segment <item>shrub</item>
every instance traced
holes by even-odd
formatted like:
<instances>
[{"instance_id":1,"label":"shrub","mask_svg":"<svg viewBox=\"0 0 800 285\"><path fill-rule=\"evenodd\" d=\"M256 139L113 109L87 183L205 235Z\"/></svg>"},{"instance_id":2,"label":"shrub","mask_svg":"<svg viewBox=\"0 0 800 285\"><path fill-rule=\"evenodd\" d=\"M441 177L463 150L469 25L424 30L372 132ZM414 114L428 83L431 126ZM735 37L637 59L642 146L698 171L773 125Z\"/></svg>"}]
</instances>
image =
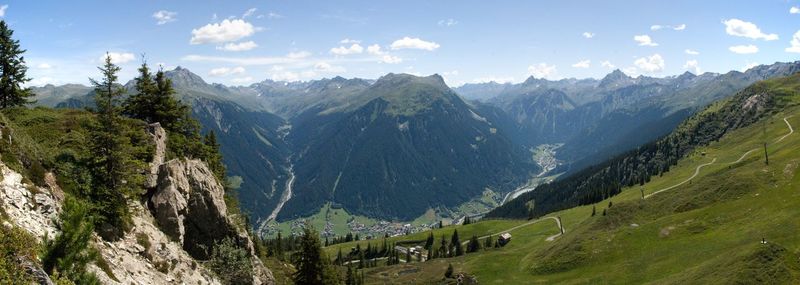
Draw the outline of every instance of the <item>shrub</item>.
<instances>
[{"instance_id":1,"label":"shrub","mask_svg":"<svg viewBox=\"0 0 800 285\"><path fill-rule=\"evenodd\" d=\"M243 284L252 284L253 280L253 270L249 254L246 250L240 247L230 238L225 238L215 244L212 250L211 258L208 264L209 268L217 275L222 283L234 285Z\"/></svg>"}]
</instances>

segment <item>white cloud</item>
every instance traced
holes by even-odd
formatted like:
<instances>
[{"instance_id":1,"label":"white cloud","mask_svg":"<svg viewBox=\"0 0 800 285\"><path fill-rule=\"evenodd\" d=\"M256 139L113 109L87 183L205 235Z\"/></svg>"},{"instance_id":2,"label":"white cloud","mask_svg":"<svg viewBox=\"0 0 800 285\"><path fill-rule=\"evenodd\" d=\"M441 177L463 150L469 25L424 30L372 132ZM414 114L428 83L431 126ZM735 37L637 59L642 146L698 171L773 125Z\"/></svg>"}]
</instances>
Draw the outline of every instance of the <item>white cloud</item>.
<instances>
[{"instance_id":1,"label":"white cloud","mask_svg":"<svg viewBox=\"0 0 800 285\"><path fill-rule=\"evenodd\" d=\"M246 51L251 50L259 46L255 42L251 41L246 41L248 42L232 43L228 43L223 46L219 46L216 48L217 50L232 51Z\"/></svg>"},{"instance_id":2,"label":"white cloud","mask_svg":"<svg viewBox=\"0 0 800 285\"><path fill-rule=\"evenodd\" d=\"M343 44L359 44L362 42L359 40L352 40L354 39L345 38L338 43Z\"/></svg>"},{"instance_id":3,"label":"white cloud","mask_svg":"<svg viewBox=\"0 0 800 285\"><path fill-rule=\"evenodd\" d=\"M364 49L361 45L357 44L352 44L349 48L344 46L337 47L330 50L330 53L337 55L343 55L358 54L362 53Z\"/></svg>"},{"instance_id":4,"label":"white cloud","mask_svg":"<svg viewBox=\"0 0 800 285\"><path fill-rule=\"evenodd\" d=\"M61 82L51 77L45 76L39 76L41 77L36 77L34 78L30 81L25 84L26 88L28 86L43 86L48 84L52 84L57 85L55 84L60 84Z\"/></svg>"},{"instance_id":5,"label":"white cloud","mask_svg":"<svg viewBox=\"0 0 800 285\"><path fill-rule=\"evenodd\" d=\"M582 60L572 65L572 67L579 68L589 68L591 62L589 61L591 60Z\"/></svg>"},{"instance_id":6,"label":"white cloud","mask_svg":"<svg viewBox=\"0 0 800 285\"><path fill-rule=\"evenodd\" d=\"M683 66L684 69L691 71L695 74L699 74L701 73L701 69L700 68L697 60L688 60Z\"/></svg>"},{"instance_id":7,"label":"white cloud","mask_svg":"<svg viewBox=\"0 0 800 285\"><path fill-rule=\"evenodd\" d=\"M757 53L759 50L757 46L753 45L736 45L738 46L733 46L729 47L729 51L739 54L750 54Z\"/></svg>"},{"instance_id":8,"label":"white cloud","mask_svg":"<svg viewBox=\"0 0 800 285\"><path fill-rule=\"evenodd\" d=\"M267 15L268 18L271 19L279 19L284 18L284 16L280 14L273 12L269 12Z\"/></svg>"},{"instance_id":9,"label":"white cloud","mask_svg":"<svg viewBox=\"0 0 800 285\"><path fill-rule=\"evenodd\" d=\"M4 17L7 9L8 7L8 5L3 5L1 6L0 7L0 17Z\"/></svg>"},{"instance_id":10,"label":"white cloud","mask_svg":"<svg viewBox=\"0 0 800 285\"><path fill-rule=\"evenodd\" d=\"M382 63L393 64L397 64L402 62L404 60L401 58L396 56L388 55L383 55L380 62Z\"/></svg>"},{"instance_id":11,"label":"white cloud","mask_svg":"<svg viewBox=\"0 0 800 285\"><path fill-rule=\"evenodd\" d=\"M681 31L686 29L686 25L684 24L680 24L676 25L653 25L649 28L653 31L655 31L663 29L672 29L676 31Z\"/></svg>"},{"instance_id":12,"label":"white cloud","mask_svg":"<svg viewBox=\"0 0 800 285\"><path fill-rule=\"evenodd\" d=\"M451 18L450 19L442 20L438 21L438 25L441 26L447 26L447 27L456 25L457 23L458 25L458 21L455 20Z\"/></svg>"},{"instance_id":13,"label":"white cloud","mask_svg":"<svg viewBox=\"0 0 800 285\"><path fill-rule=\"evenodd\" d=\"M555 65L549 65L546 63L540 63L528 66L528 70L529 74L536 78L543 78L552 79L556 74L557 70Z\"/></svg>"},{"instance_id":14,"label":"white cloud","mask_svg":"<svg viewBox=\"0 0 800 285\"><path fill-rule=\"evenodd\" d=\"M748 63L739 71L744 72L750 69L759 65L758 63L754 62L752 63Z\"/></svg>"},{"instance_id":15,"label":"white cloud","mask_svg":"<svg viewBox=\"0 0 800 285\"><path fill-rule=\"evenodd\" d=\"M381 49L380 45L376 44L374 44L367 47L367 51L369 54L376 55L381 55L384 53Z\"/></svg>"},{"instance_id":16,"label":"white cloud","mask_svg":"<svg viewBox=\"0 0 800 285\"><path fill-rule=\"evenodd\" d=\"M52 69L52 66L49 64L45 63L41 63L36 66L37 69L44 69L42 70L48 69Z\"/></svg>"},{"instance_id":17,"label":"white cloud","mask_svg":"<svg viewBox=\"0 0 800 285\"><path fill-rule=\"evenodd\" d=\"M236 84L244 84L253 82L253 77L248 76L246 77L234 78L230 81Z\"/></svg>"},{"instance_id":18,"label":"white cloud","mask_svg":"<svg viewBox=\"0 0 800 285\"><path fill-rule=\"evenodd\" d=\"M100 57L100 61L103 62L105 61L107 56L111 58L112 63L117 64L123 64L134 60L136 56L132 53L127 53L107 52L109 53L103 55Z\"/></svg>"},{"instance_id":19,"label":"white cloud","mask_svg":"<svg viewBox=\"0 0 800 285\"><path fill-rule=\"evenodd\" d=\"M235 67L231 68L225 67L219 67L221 68L217 68L210 70L209 75L212 76L224 76L235 75L244 74L246 71L244 67Z\"/></svg>"},{"instance_id":20,"label":"white cloud","mask_svg":"<svg viewBox=\"0 0 800 285\"><path fill-rule=\"evenodd\" d=\"M636 35L635 37L634 35L634 39L638 44L640 46L658 46L658 44L652 41L652 39L648 36L650 35Z\"/></svg>"},{"instance_id":21,"label":"white cloud","mask_svg":"<svg viewBox=\"0 0 800 285\"><path fill-rule=\"evenodd\" d=\"M700 53L698 51L690 49L685 49L685 51L684 52L689 55L699 55Z\"/></svg>"},{"instance_id":22,"label":"white cloud","mask_svg":"<svg viewBox=\"0 0 800 285\"><path fill-rule=\"evenodd\" d=\"M160 10L156 12L151 16L157 20L157 25L162 25L171 22L178 20L175 17L178 13L164 10Z\"/></svg>"},{"instance_id":23,"label":"white cloud","mask_svg":"<svg viewBox=\"0 0 800 285\"><path fill-rule=\"evenodd\" d=\"M290 71L287 71L283 72L273 73L270 78L274 81L289 81L289 82L293 81L297 81L299 78L299 74Z\"/></svg>"},{"instance_id":24,"label":"white cloud","mask_svg":"<svg viewBox=\"0 0 800 285\"><path fill-rule=\"evenodd\" d=\"M291 52L288 54L287 55L288 58L293 59L300 59L305 58L311 56L311 53L306 51L300 51L298 52Z\"/></svg>"},{"instance_id":25,"label":"white cloud","mask_svg":"<svg viewBox=\"0 0 800 285\"><path fill-rule=\"evenodd\" d=\"M402 49L418 49L432 51L440 47L440 45L434 42L425 41L418 38L405 37L395 41L391 45L391 49L395 50Z\"/></svg>"},{"instance_id":26,"label":"white cloud","mask_svg":"<svg viewBox=\"0 0 800 285\"><path fill-rule=\"evenodd\" d=\"M795 6L791 7L789 11L791 15L792 14L800 14L800 7L793 7Z\"/></svg>"},{"instance_id":27,"label":"white cloud","mask_svg":"<svg viewBox=\"0 0 800 285\"><path fill-rule=\"evenodd\" d=\"M247 66L258 65L268 65L283 64L296 63L311 54L307 52L295 52L283 57L224 57L214 56L192 55L188 55L181 58L182 61L197 62L215 62Z\"/></svg>"},{"instance_id":28,"label":"white cloud","mask_svg":"<svg viewBox=\"0 0 800 285\"><path fill-rule=\"evenodd\" d=\"M793 34L793 37L790 43L791 46L786 48L785 51L788 52L796 53L800 53L800 30L799 30Z\"/></svg>"},{"instance_id":29,"label":"white cloud","mask_svg":"<svg viewBox=\"0 0 800 285\"><path fill-rule=\"evenodd\" d=\"M755 24L737 19L731 19L723 21L723 23L726 27L726 33L733 36L744 37L752 39L762 39L768 41L774 40L778 40L779 38L777 34L767 34L762 32Z\"/></svg>"},{"instance_id":30,"label":"white cloud","mask_svg":"<svg viewBox=\"0 0 800 285\"><path fill-rule=\"evenodd\" d=\"M617 67L610 62L611 61L606 60L601 63L601 66L609 69L613 69Z\"/></svg>"},{"instance_id":31,"label":"white cloud","mask_svg":"<svg viewBox=\"0 0 800 285\"><path fill-rule=\"evenodd\" d=\"M208 24L200 28L192 30L192 37L190 43L195 44L217 43L232 42L253 35L257 29L252 24L241 19L236 19L232 20L226 19L221 22L217 23Z\"/></svg>"},{"instance_id":32,"label":"white cloud","mask_svg":"<svg viewBox=\"0 0 800 285\"><path fill-rule=\"evenodd\" d=\"M253 15L257 10L257 8L250 8L242 15L242 19L244 19Z\"/></svg>"},{"instance_id":33,"label":"white cloud","mask_svg":"<svg viewBox=\"0 0 800 285\"><path fill-rule=\"evenodd\" d=\"M346 69L340 66L335 66L330 64L326 62L319 62L314 65L314 71L316 71L326 73L342 73L346 72Z\"/></svg>"},{"instance_id":34,"label":"white cloud","mask_svg":"<svg viewBox=\"0 0 800 285\"><path fill-rule=\"evenodd\" d=\"M656 73L660 72L664 70L665 62L663 58L658 54L654 54L648 57L642 57L635 60L634 64L637 68L642 70L648 73Z\"/></svg>"},{"instance_id":35,"label":"white cloud","mask_svg":"<svg viewBox=\"0 0 800 285\"><path fill-rule=\"evenodd\" d=\"M589 32L585 32L581 35L584 37L588 39L590 39L594 37L596 35L593 33Z\"/></svg>"}]
</instances>

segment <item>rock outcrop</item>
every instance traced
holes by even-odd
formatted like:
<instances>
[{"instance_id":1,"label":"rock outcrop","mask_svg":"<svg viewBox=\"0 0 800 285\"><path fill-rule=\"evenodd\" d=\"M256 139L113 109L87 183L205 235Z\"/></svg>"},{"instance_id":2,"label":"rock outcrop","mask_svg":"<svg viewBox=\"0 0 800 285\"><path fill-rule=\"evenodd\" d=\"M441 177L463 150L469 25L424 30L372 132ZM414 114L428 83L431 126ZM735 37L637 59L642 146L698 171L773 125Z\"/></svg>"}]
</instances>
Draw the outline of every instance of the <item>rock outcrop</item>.
<instances>
[{"instance_id":1,"label":"rock outcrop","mask_svg":"<svg viewBox=\"0 0 800 285\"><path fill-rule=\"evenodd\" d=\"M149 171L145 183L145 187L149 189L156 187L158 176L159 167L163 164L166 158L166 145L167 135L165 130L161 127L160 123L155 123L148 125L148 132L154 141L155 147L155 152L152 160L149 165Z\"/></svg>"},{"instance_id":2,"label":"rock outcrop","mask_svg":"<svg viewBox=\"0 0 800 285\"><path fill-rule=\"evenodd\" d=\"M224 198L225 193L223 187L205 163L199 160L183 159L175 159L159 164L157 173L151 164L151 175L157 176L153 189L149 190L148 206L162 232L172 240L182 245L183 249L196 259L204 260L208 259L212 249L216 243L226 238L232 239L239 245L244 247L250 252L254 271L254 284L274 284L274 279L271 273L260 261L255 255L252 241L244 230L237 227L234 221L229 217ZM157 140L157 152L154 157L154 163L165 157L165 148L158 147L158 144L166 144ZM153 137L158 139L160 126L156 126L150 129Z\"/></svg>"},{"instance_id":3,"label":"rock outcrop","mask_svg":"<svg viewBox=\"0 0 800 285\"><path fill-rule=\"evenodd\" d=\"M60 211L60 204L56 202L49 189L35 186L23 182L22 175L10 169L4 164L0 163L0 172L2 172L2 183L0 183L0 204L2 204L3 210L14 223L40 239L46 236L53 238L58 231L57 226L55 222Z\"/></svg>"},{"instance_id":4,"label":"rock outcrop","mask_svg":"<svg viewBox=\"0 0 800 285\"><path fill-rule=\"evenodd\" d=\"M150 201L154 216L166 234L184 245L184 249L197 258L205 259L209 257L204 250L213 247L214 242L228 237L240 239L239 235L227 215L227 210L224 200L224 190L212 173L202 161L196 160L183 160L175 159L161 165L158 178L157 189L153 194Z\"/></svg>"}]
</instances>

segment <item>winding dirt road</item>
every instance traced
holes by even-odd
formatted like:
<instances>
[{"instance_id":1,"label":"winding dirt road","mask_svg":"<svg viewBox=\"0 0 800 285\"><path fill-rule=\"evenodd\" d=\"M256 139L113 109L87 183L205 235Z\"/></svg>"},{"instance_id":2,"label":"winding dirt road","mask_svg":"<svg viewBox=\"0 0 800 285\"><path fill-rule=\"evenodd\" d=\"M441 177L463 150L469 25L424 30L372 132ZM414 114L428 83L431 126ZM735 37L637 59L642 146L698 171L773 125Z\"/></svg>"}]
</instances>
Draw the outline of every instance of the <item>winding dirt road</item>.
<instances>
[{"instance_id":1,"label":"winding dirt road","mask_svg":"<svg viewBox=\"0 0 800 285\"><path fill-rule=\"evenodd\" d=\"M690 181L698 175L701 168L712 164L716 161L715 157L711 162L707 163L697 166L693 175L687 179L679 183L659 190L644 196L644 200L656 194L673 189ZM778 139L774 142L776 143L780 142L795 132L791 124L789 123L788 118L793 116L788 116L783 118L783 120L786 124L789 130L789 132ZM754 152L759 150L761 148L756 148L748 151L743 154L740 158L733 162L727 163L725 164L733 164L741 162L746 156Z\"/></svg>"}]
</instances>

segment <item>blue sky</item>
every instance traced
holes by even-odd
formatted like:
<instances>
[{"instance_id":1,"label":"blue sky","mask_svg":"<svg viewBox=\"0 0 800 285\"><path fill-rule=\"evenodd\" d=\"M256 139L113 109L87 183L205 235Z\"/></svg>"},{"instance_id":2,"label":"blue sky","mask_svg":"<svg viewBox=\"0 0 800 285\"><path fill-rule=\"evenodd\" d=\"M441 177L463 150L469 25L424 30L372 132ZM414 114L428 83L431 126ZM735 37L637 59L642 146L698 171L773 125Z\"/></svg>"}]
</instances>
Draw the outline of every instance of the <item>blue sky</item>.
<instances>
[{"instance_id":1,"label":"blue sky","mask_svg":"<svg viewBox=\"0 0 800 285\"><path fill-rule=\"evenodd\" d=\"M334 76L376 78L389 72L425 75L436 73L443 75L451 86L491 80L521 82L531 75L550 79L601 77L617 67L630 75L669 76L685 72L725 72L753 65L800 59L800 0L656 1L252 1L0 1L0 15L12 28L25 50L33 85L73 83L88 84L88 77L99 76L95 68L106 51L113 53L115 60L123 67L122 80L132 79L144 53L149 64L160 64L169 69L179 66L188 68L208 81L232 85L244 85L263 80L307 80Z\"/></svg>"}]
</instances>

